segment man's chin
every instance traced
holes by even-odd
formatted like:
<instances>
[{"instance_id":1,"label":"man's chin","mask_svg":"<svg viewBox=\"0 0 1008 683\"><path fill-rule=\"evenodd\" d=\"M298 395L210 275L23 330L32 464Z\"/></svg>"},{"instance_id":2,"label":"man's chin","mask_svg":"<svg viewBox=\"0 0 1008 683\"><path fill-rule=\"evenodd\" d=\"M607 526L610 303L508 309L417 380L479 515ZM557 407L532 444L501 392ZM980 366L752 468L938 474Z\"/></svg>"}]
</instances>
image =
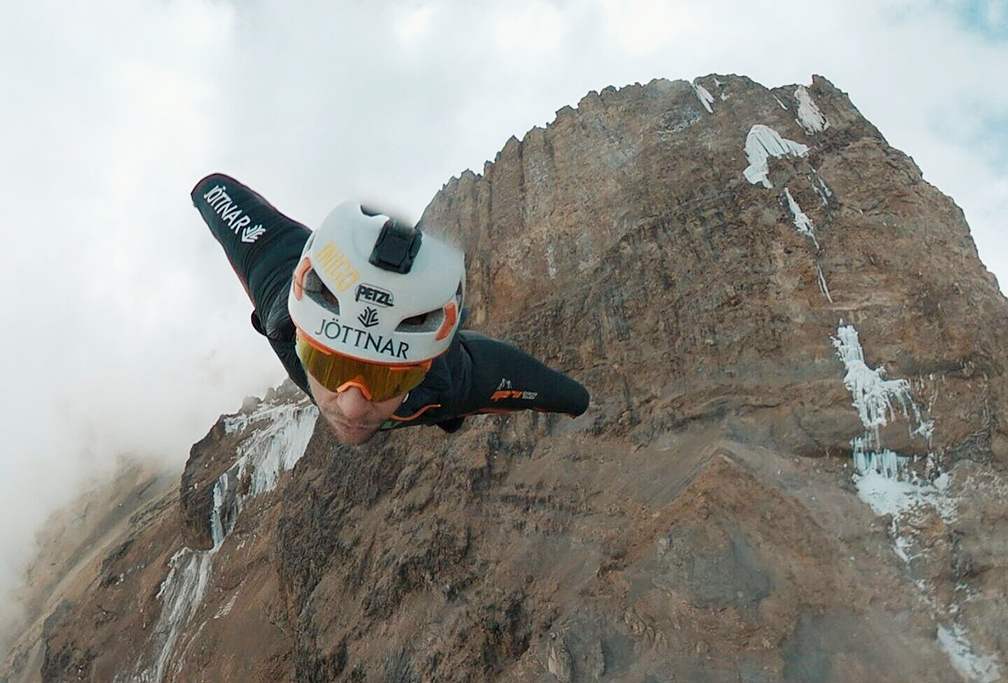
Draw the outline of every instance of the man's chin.
<instances>
[{"instance_id":1,"label":"man's chin","mask_svg":"<svg viewBox=\"0 0 1008 683\"><path fill-rule=\"evenodd\" d=\"M329 422L337 439L341 444L348 445L359 445L364 443L373 437L378 431L377 427L360 428L344 424L330 419Z\"/></svg>"}]
</instances>

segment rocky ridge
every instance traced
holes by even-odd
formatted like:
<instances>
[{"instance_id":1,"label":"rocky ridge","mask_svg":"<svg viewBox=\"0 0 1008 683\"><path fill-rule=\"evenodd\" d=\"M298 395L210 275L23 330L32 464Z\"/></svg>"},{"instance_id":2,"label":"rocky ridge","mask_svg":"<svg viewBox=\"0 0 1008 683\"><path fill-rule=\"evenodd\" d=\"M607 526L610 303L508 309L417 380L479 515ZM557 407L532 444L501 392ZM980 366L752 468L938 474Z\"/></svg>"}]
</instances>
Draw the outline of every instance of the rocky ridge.
<instances>
[{"instance_id":1,"label":"rocky ridge","mask_svg":"<svg viewBox=\"0 0 1008 683\"><path fill-rule=\"evenodd\" d=\"M178 509L177 487L178 472L163 469L159 464L128 458L120 461L113 477L100 478L88 485L87 491L65 508L54 513L37 535L38 555L26 568L24 583L7 608L18 610L22 616L0 643L4 657L0 672L0 679L6 683L25 683L39 680L46 653L44 633L95 585L105 586L121 581L120 575L108 572L108 566L131 546L139 530L162 523Z\"/></svg>"},{"instance_id":2,"label":"rocky ridge","mask_svg":"<svg viewBox=\"0 0 1008 683\"><path fill-rule=\"evenodd\" d=\"M383 435L361 449L342 448L296 394L277 393L224 419L193 450L182 481L178 516L158 516L102 562L102 578L47 622L41 680L553 681L999 681L1007 673L1008 494L1008 304L977 257L963 214L826 79L769 90L741 76L718 76L594 91L543 128L509 141L480 175L467 172L442 187L422 218L459 234L469 253L468 300L471 327L512 341L579 378L593 392L593 406L578 420L536 414L472 418L456 436L424 429Z\"/></svg>"}]
</instances>

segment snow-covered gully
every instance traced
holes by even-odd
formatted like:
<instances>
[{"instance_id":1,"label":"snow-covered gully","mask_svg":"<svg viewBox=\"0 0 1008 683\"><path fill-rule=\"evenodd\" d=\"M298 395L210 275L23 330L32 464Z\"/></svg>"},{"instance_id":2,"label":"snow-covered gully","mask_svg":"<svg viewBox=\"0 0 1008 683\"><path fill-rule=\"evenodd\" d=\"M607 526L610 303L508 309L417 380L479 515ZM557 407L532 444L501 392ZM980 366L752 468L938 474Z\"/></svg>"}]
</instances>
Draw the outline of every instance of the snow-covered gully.
<instances>
[{"instance_id":1,"label":"snow-covered gully","mask_svg":"<svg viewBox=\"0 0 1008 683\"><path fill-rule=\"evenodd\" d=\"M845 370L844 382L851 394L865 432L851 441L854 458L854 478L859 497L878 515L892 515L890 532L895 552L912 573L912 561L928 551L919 545L910 530L920 526L914 521L932 510L948 525L957 520L958 499L949 492L950 474L940 471L934 453L915 457L902 455L883 447L879 430L899 415L907 422L910 435L930 440L935 425L924 418L912 395L910 382L904 379L886 379L884 368L872 368L865 362L864 353L855 327L841 323L833 343ZM957 621L958 605L940 606L926 580L917 579L915 585L938 625L937 636L938 644L965 681L972 683L994 683L1002 678L996 655L979 652L971 643L966 628Z\"/></svg>"},{"instance_id":2,"label":"snow-covered gully","mask_svg":"<svg viewBox=\"0 0 1008 683\"><path fill-rule=\"evenodd\" d=\"M292 468L303 455L312 434L318 412L313 405L306 400L295 404L262 403L252 413L227 419L224 425L227 433L247 432L238 449L239 456L231 467L218 478L213 489L214 504L211 521L213 547L207 551L183 547L174 554L169 563L169 573L161 585L158 596L162 601L162 610L154 628L148 652L129 669L116 676L115 682L161 683L170 664L176 670L180 669L184 658L178 656L179 639L201 604L211 577L214 556L222 546L247 501L274 488L281 472ZM251 473L251 484L245 494L240 491L239 484L247 473Z\"/></svg>"}]
</instances>

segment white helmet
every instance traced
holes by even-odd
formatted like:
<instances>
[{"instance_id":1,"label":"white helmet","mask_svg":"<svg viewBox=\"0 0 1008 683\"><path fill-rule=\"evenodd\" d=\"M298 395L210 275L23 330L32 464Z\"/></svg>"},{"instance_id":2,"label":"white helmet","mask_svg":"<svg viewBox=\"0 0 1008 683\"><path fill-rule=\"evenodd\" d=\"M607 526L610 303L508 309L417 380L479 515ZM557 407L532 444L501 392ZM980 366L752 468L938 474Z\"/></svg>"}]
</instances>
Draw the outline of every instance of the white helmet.
<instances>
[{"instance_id":1,"label":"white helmet","mask_svg":"<svg viewBox=\"0 0 1008 683\"><path fill-rule=\"evenodd\" d=\"M367 211L356 202L340 203L309 237L294 275L288 301L289 315L303 337L316 348L369 363L385 365L416 365L445 353L460 322L464 293L465 268L463 252L447 243L388 216Z\"/></svg>"}]
</instances>

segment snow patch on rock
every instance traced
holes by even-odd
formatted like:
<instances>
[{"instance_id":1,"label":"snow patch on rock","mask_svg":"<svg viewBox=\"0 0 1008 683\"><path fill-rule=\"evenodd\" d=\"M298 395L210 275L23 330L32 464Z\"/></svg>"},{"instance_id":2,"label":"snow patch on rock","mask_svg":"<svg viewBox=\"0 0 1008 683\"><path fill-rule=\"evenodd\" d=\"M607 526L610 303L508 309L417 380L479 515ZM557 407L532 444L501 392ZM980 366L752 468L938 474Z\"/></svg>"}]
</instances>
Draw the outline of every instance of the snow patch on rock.
<instances>
[{"instance_id":1,"label":"snow patch on rock","mask_svg":"<svg viewBox=\"0 0 1008 683\"><path fill-rule=\"evenodd\" d=\"M159 683L162 679L177 642L185 626L203 599L210 578L213 551L196 551L189 548L182 548L169 559L169 572L159 589L157 597L162 600L162 611L153 630L152 644L153 656L145 666L141 661L132 672L122 673L115 678L116 683L135 681L142 683Z\"/></svg>"},{"instance_id":2,"label":"snow patch on rock","mask_svg":"<svg viewBox=\"0 0 1008 683\"><path fill-rule=\"evenodd\" d=\"M823 206L828 206L828 201L831 196L832 198L832 193L816 172L815 178L818 184L813 186L813 188L819 196Z\"/></svg>"},{"instance_id":3,"label":"snow patch on rock","mask_svg":"<svg viewBox=\"0 0 1008 683\"><path fill-rule=\"evenodd\" d=\"M830 303L834 303L828 288L825 278L818 260L815 264L816 269L817 279L821 292Z\"/></svg>"},{"instance_id":4,"label":"snow patch on rock","mask_svg":"<svg viewBox=\"0 0 1008 683\"><path fill-rule=\"evenodd\" d=\"M779 157L788 155L795 156L807 156L808 147L799 143L782 138L775 130L760 123L752 126L747 136L745 147L749 165L744 171L745 177L753 184L761 183L766 189L774 187L768 178L768 160L770 156ZM785 195L797 229L812 240L818 253L820 246L814 234L814 228L811 221L797 203L787 187ZM817 258L815 264L817 283L823 295L829 302L833 302L827 283Z\"/></svg>"},{"instance_id":5,"label":"snow patch on rock","mask_svg":"<svg viewBox=\"0 0 1008 683\"><path fill-rule=\"evenodd\" d=\"M798 101L798 117L797 121L807 133L811 134L824 131L829 126L829 122L819 109L804 86L799 86L796 90L794 95Z\"/></svg>"},{"instance_id":6,"label":"snow patch on rock","mask_svg":"<svg viewBox=\"0 0 1008 683\"><path fill-rule=\"evenodd\" d=\"M911 435L921 436L929 440L933 432L933 422L924 420L918 407L911 395L909 382L904 379L885 380L885 367L872 368L867 365L856 329L851 325L844 325L842 321L833 340L838 356L845 368L844 384L853 396L853 406L857 409L859 417L866 430L867 439L856 439L860 447L875 450L880 449L879 429L887 424L894 414L894 402L900 406L904 417L911 426ZM918 427L913 428L914 421Z\"/></svg>"},{"instance_id":7,"label":"snow patch on rock","mask_svg":"<svg viewBox=\"0 0 1008 683\"><path fill-rule=\"evenodd\" d=\"M787 188L785 188L785 194L792 214L794 219L794 224L799 232L812 240L818 248L818 243L815 237L813 224L806 214L802 210Z\"/></svg>"},{"instance_id":8,"label":"snow patch on rock","mask_svg":"<svg viewBox=\"0 0 1008 683\"><path fill-rule=\"evenodd\" d=\"M889 514L897 518L903 513L928 506L933 507L946 523L954 522L957 516L958 500L948 494L949 474L943 473L930 482L916 474L911 467L914 458L900 455L890 450L874 451L855 450L855 481L859 497L869 505L878 516ZM929 460L927 469L935 470L933 456L927 456ZM901 539L897 536L897 545Z\"/></svg>"},{"instance_id":9,"label":"snow patch on rock","mask_svg":"<svg viewBox=\"0 0 1008 683\"><path fill-rule=\"evenodd\" d=\"M977 683L994 683L1002 678L996 655L977 655L971 646L964 630L959 624L954 624L951 629L942 626L938 626L937 637L939 644L948 656L954 668L967 680Z\"/></svg>"},{"instance_id":10,"label":"snow patch on rock","mask_svg":"<svg viewBox=\"0 0 1008 683\"><path fill-rule=\"evenodd\" d=\"M854 399L853 404L866 431L851 442L854 459L854 479L859 497L879 516L892 515L891 532L894 553L910 568L915 559L928 553L930 544L920 542L913 534L916 519L933 509L946 525L956 522L960 500L949 491L951 480L949 473L939 473L935 456L903 456L882 446L879 431L895 414L894 404L898 404L911 427L911 434L930 440L934 426L932 421L924 420L911 394L909 381L901 379L886 379L884 368L871 368L865 363L863 350L854 327L841 322L833 343L846 371L844 382ZM996 656L979 654L958 620L958 604L941 610L926 580L918 579L914 583L937 621L952 624L948 626L938 623L937 642L963 679L972 683L992 683L1002 676Z\"/></svg>"},{"instance_id":11,"label":"snow patch on rock","mask_svg":"<svg viewBox=\"0 0 1008 683\"><path fill-rule=\"evenodd\" d=\"M214 506L211 517L213 547L205 552L184 547L174 554L169 562L170 569L158 592L158 598L164 600L161 614L153 630L152 646L153 656L138 662L133 669L120 673L115 682L138 681L145 683L159 683L163 678L169 662L173 661L179 637L203 600L211 575L213 558L232 529L246 501L272 489L276 484L281 471L292 468L303 455L313 432L318 413L315 406L304 400L296 404L278 404L262 403L252 413L227 419L224 423L225 433L247 430L250 425L265 422L263 426L252 430L239 446L237 460L214 484L213 494ZM249 472L250 482L247 492L242 493L240 484Z\"/></svg>"},{"instance_id":12,"label":"snow patch on rock","mask_svg":"<svg viewBox=\"0 0 1008 683\"><path fill-rule=\"evenodd\" d=\"M232 609L237 599L238 595L237 589L226 605L219 610L214 616L215 620L228 615Z\"/></svg>"},{"instance_id":13,"label":"snow patch on rock","mask_svg":"<svg viewBox=\"0 0 1008 683\"><path fill-rule=\"evenodd\" d=\"M711 105L714 101L714 97L698 82L693 82L692 86L698 98L709 113L714 113Z\"/></svg>"},{"instance_id":14,"label":"snow patch on rock","mask_svg":"<svg viewBox=\"0 0 1008 683\"><path fill-rule=\"evenodd\" d=\"M760 183L767 188L773 187L768 178L768 166L767 161L769 157L798 156L806 156L808 152L807 146L794 141L782 138L774 129L762 124L757 124L751 127L746 139L745 150L749 162L749 166L744 171L745 178L752 184Z\"/></svg>"}]
</instances>

